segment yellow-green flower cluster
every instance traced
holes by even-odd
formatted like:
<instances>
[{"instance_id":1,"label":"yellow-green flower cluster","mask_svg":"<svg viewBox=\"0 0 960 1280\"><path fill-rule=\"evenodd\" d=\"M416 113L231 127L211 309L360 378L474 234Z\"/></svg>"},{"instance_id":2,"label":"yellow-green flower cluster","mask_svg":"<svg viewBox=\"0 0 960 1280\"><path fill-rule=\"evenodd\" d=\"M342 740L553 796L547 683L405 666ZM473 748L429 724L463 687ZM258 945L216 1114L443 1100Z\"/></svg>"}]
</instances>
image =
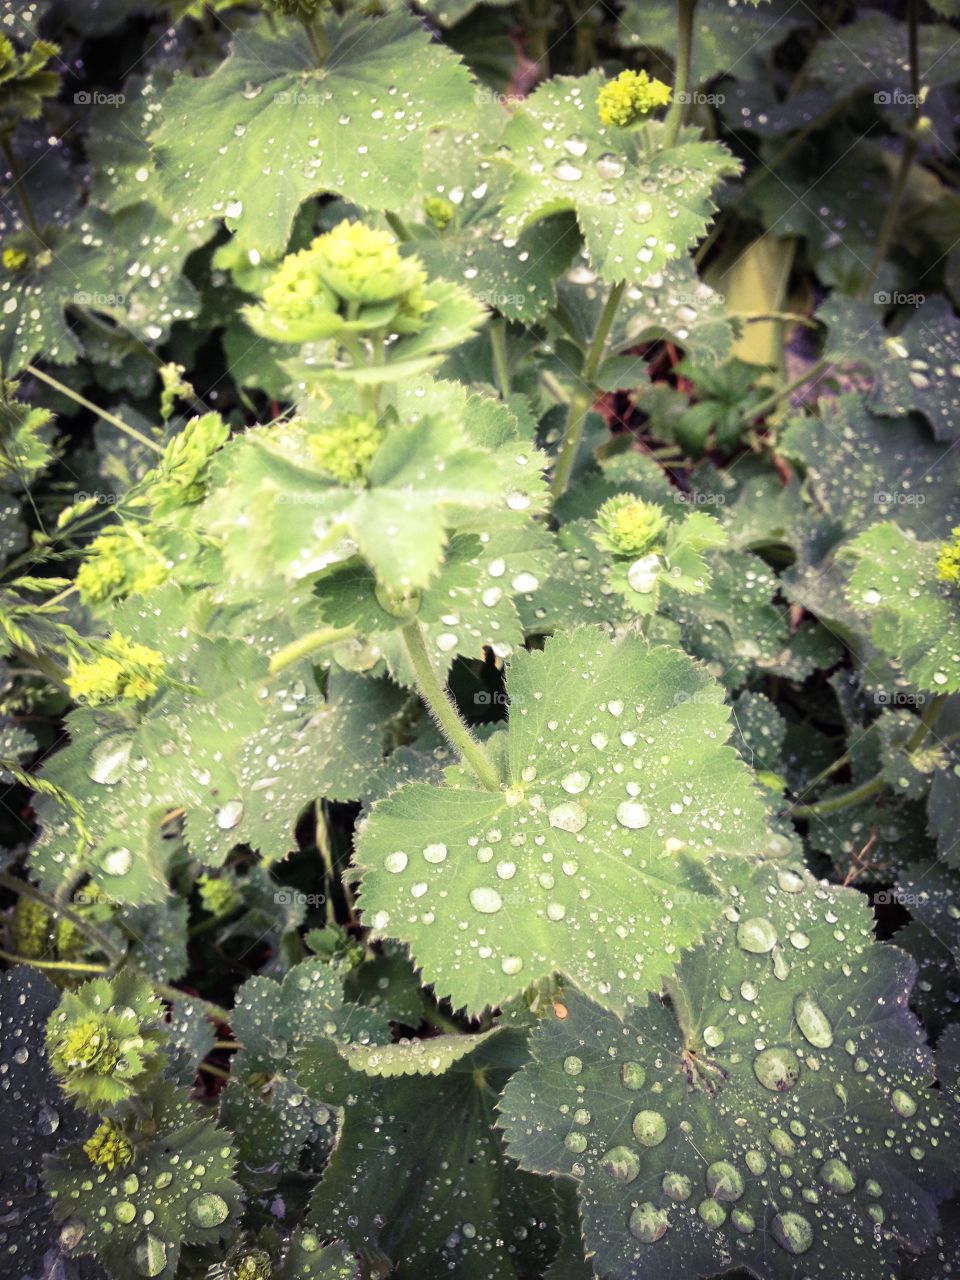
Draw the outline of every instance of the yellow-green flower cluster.
<instances>
[{"instance_id":1,"label":"yellow-green flower cluster","mask_svg":"<svg viewBox=\"0 0 960 1280\"><path fill-rule=\"evenodd\" d=\"M101 1166L111 1171L115 1168L125 1166L133 1160L133 1147L120 1126L110 1119L105 1119L97 1128L91 1137L84 1145L83 1150L94 1165Z\"/></svg>"},{"instance_id":2,"label":"yellow-green flower cluster","mask_svg":"<svg viewBox=\"0 0 960 1280\"><path fill-rule=\"evenodd\" d=\"M953 542L944 544L937 559L937 573L939 578L956 586L960 586L960 525L951 529Z\"/></svg>"},{"instance_id":3,"label":"yellow-green flower cluster","mask_svg":"<svg viewBox=\"0 0 960 1280\"><path fill-rule=\"evenodd\" d=\"M55 918L43 904L25 896L20 896L11 917L11 941L17 954L26 959L40 959L54 954L61 959L70 959L82 953L86 944L85 936L73 922L63 917Z\"/></svg>"},{"instance_id":4,"label":"yellow-green flower cluster","mask_svg":"<svg viewBox=\"0 0 960 1280\"><path fill-rule=\"evenodd\" d=\"M270 1256L264 1250L256 1249L244 1254L233 1263L229 1272L229 1280L270 1280L273 1270Z\"/></svg>"},{"instance_id":5,"label":"yellow-green flower cluster","mask_svg":"<svg viewBox=\"0 0 960 1280\"><path fill-rule=\"evenodd\" d=\"M6 246L2 252L2 265L8 272L22 272L30 265L30 255L25 249L14 246Z\"/></svg>"},{"instance_id":6,"label":"yellow-green flower cluster","mask_svg":"<svg viewBox=\"0 0 960 1280\"><path fill-rule=\"evenodd\" d=\"M203 874L197 878L197 887L203 909L210 914L218 917L230 914L241 905L240 895L229 873L217 876Z\"/></svg>"},{"instance_id":7,"label":"yellow-green flower cluster","mask_svg":"<svg viewBox=\"0 0 960 1280\"><path fill-rule=\"evenodd\" d=\"M667 517L659 506L629 494L620 494L609 499L601 506L596 515L597 532L594 536L597 544L617 555L638 556L653 549L668 525Z\"/></svg>"},{"instance_id":8,"label":"yellow-green flower cluster","mask_svg":"<svg viewBox=\"0 0 960 1280\"><path fill-rule=\"evenodd\" d=\"M455 207L451 201L445 197L438 195L432 195L425 199L423 207L426 216L438 230L444 230L453 219L455 212Z\"/></svg>"},{"instance_id":9,"label":"yellow-green flower cluster","mask_svg":"<svg viewBox=\"0 0 960 1280\"><path fill-rule=\"evenodd\" d=\"M423 292L427 277L418 258L401 256L396 239L389 233L346 219L329 232L316 238L308 248L285 258L264 292L262 306L245 311L251 326L264 337L280 342L301 343L347 335L375 332L414 333L422 327L424 314L433 307Z\"/></svg>"},{"instance_id":10,"label":"yellow-green flower cluster","mask_svg":"<svg viewBox=\"0 0 960 1280\"><path fill-rule=\"evenodd\" d=\"M386 433L373 414L363 415L350 414L336 424L311 432L309 439L310 448L319 468L342 484L349 485L363 481Z\"/></svg>"},{"instance_id":11,"label":"yellow-green flower cluster","mask_svg":"<svg viewBox=\"0 0 960 1280\"><path fill-rule=\"evenodd\" d=\"M628 127L647 118L652 111L669 103L671 98L671 88L645 71L637 72L626 70L601 88L597 98L597 107L601 122L606 126Z\"/></svg>"},{"instance_id":12,"label":"yellow-green flower cluster","mask_svg":"<svg viewBox=\"0 0 960 1280\"><path fill-rule=\"evenodd\" d=\"M86 1109L94 1112L132 1096L143 1079L161 1067L164 1060L160 1052L165 1035L161 1027L161 1008L147 979L123 972L111 981L101 978L88 982L73 992L65 992L49 1020L46 1039L49 1062L65 1093Z\"/></svg>"},{"instance_id":13,"label":"yellow-green flower cluster","mask_svg":"<svg viewBox=\"0 0 960 1280\"><path fill-rule=\"evenodd\" d=\"M86 604L95 604L132 594L143 594L166 581L170 575L171 569L164 555L133 526L126 524L112 527L97 536L88 548L86 557L77 574L76 583L81 600Z\"/></svg>"},{"instance_id":14,"label":"yellow-green flower cluster","mask_svg":"<svg viewBox=\"0 0 960 1280\"><path fill-rule=\"evenodd\" d=\"M206 494L206 471L209 461L229 437L229 428L218 413L209 413L189 420L178 434L167 445L159 465L143 477L143 502L149 505L155 517L161 518L174 514L184 506L198 503Z\"/></svg>"},{"instance_id":15,"label":"yellow-green flower cluster","mask_svg":"<svg viewBox=\"0 0 960 1280\"><path fill-rule=\"evenodd\" d=\"M69 691L74 700L96 706L109 702L135 703L145 700L157 692L165 667L163 656L159 652L139 643L132 642L118 632L113 632L92 661L72 660L67 682Z\"/></svg>"}]
</instances>

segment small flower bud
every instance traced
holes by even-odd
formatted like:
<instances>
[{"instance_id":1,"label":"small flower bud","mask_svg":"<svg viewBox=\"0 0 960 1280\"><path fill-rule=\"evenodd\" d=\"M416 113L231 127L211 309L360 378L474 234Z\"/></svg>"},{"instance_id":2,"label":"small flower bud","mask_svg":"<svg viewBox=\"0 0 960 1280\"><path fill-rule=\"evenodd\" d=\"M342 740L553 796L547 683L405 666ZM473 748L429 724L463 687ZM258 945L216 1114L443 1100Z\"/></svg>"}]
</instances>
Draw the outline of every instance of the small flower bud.
<instances>
[{"instance_id":1,"label":"small flower bud","mask_svg":"<svg viewBox=\"0 0 960 1280\"><path fill-rule=\"evenodd\" d=\"M119 1126L109 1118L100 1124L91 1137L84 1145L84 1151L93 1164L104 1167L111 1171L116 1167L128 1165L133 1160L133 1147Z\"/></svg>"},{"instance_id":2,"label":"small flower bud","mask_svg":"<svg viewBox=\"0 0 960 1280\"><path fill-rule=\"evenodd\" d=\"M960 586L960 525L952 529L953 542L944 544L938 556L936 568L938 577L943 581L950 583L955 586Z\"/></svg>"},{"instance_id":3,"label":"small flower bud","mask_svg":"<svg viewBox=\"0 0 960 1280\"><path fill-rule=\"evenodd\" d=\"M319 468L344 485L356 484L364 479L385 434L375 416L348 415L339 423L311 432L309 439L311 451Z\"/></svg>"},{"instance_id":4,"label":"small flower bud","mask_svg":"<svg viewBox=\"0 0 960 1280\"><path fill-rule=\"evenodd\" d=\"M439 230L444 230L453 219L455 212L455 207L451 201L443 196L434 195L426 198L423 207L425 215L435 226Z\"/></svg>"},{"instance_id":5,"label":"small flower bud","mask_svg":"<svg viewBox=\"0 0 960 1280\"><path fill-rule=\"evenodd\" d=\"M594 538L600 546L619 555L639 556L652 550L669 522L659 506L628 494L620 494L606 501L600 508L596 516L598 531Z\"/></svg>"}]
</instances>

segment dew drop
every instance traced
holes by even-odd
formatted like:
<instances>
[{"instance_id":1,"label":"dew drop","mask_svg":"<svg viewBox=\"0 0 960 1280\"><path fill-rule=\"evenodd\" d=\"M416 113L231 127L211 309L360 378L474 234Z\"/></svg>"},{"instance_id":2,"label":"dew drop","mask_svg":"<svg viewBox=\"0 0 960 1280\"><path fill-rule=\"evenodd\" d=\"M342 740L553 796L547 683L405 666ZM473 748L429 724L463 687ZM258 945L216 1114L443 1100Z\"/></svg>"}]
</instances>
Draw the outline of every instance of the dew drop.
<instances>
[{"instance_id":1,"label":"dew drop","mask_svg":"<svg viewBox=\"0 0 960 1280\"><path fill-rule=\"evenodd\" d=\"M770 952L777 943L777 933L772 923L764 917L751 917L741 922L738 927L736 936L738 946L744 951L755 954L764 954Z\"/></svg>"},{"instance_id":2,"label":"dew drop","mask_svg":"<svg viewBox=\"0 0 960 1280\"><path fill-rule=\"evenodd\" d=\"M503 905L501 895L493 888L479 887L471 890L469 896L470 903L475 910L483 914L495 914Z\"/></svg>"},{"instance_id":3,"label":"dew drop","mask_svg":"<svg viewBox=\"0 0 960 1280\"><path fill-rule=\"evenodd\" d=\"M650 815L644 806L636 801L629 800L621 802L617 809L616 814L617 821L625 828L633 830L645 828L650 822Z\"/></svg>"},{"instance_id":4,"label":"dew drop","mask_svg":"<svg viewBox=\"0 0 960 1280\"><path fill-rule=\"evenodd\" d=\"M794 1014L798 1027L808 1042L813 1046L819 1048L829 1048L833 1043L834 1038L832 1025L823 1010L809 993L804 993L797 996L794 1002Z\"/></svg>"},{"instance_id":5,"label":"dew drop","mask_svg":"<svg viewBox=\"0 0 960 1280\"><path fill-rule=\"evenodd\" d=\"M754 1072L759 1082L767 1089L777 1092L787 1091L795 1085L800 1076L800 1067L798 1059L787 1049L779 1047L771 1047L758 1054L753 1063Z\"/></svg>"}]
</instances>

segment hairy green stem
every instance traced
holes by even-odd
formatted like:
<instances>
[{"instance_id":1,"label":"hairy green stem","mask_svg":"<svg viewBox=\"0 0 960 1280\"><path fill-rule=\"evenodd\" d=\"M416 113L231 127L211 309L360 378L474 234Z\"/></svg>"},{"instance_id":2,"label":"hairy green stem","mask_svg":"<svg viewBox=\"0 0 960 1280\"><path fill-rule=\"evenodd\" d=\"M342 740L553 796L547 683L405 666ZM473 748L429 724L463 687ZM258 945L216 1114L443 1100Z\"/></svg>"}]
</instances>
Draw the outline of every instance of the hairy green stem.
<instances>
[{"instance_id":1,"label":"hairy green stem","mask_svg":"<svg viewBox=\"0 0 960 1280\"><path fill-rule=\"evenodd\" d=\"M430 710L447 739L465 763L489 791L500 791L500 779L483 746L473 737L446 689L439 679L432 665L426 646L424 632L415 618L403 628L401 633L416 677L418 691Z\"/></svg>"},{"instance_id":2,"label":"hairy green stem","mask_svg":"<svg viewBox=\"0 0 960 1280\"><path fill-rule=\"evenodd\" d=\"M318 69L324 69L330 53L330 43L325 31L320 23L315 24L308 19L304 19L302 24L308 39Z\"/></svg>"},{"instance_id":3,"label":"hairy green stem","mask_svg":"<svg viewBox=\"0 0 960 1280\"><path fill-rule=\"evenodd\" d=\"M274 675L321 649L351 638L357 633L353 627L327 627L307 633L277 651L270 660L269 673Z\"/></svg>"},{"instance_id":4,"label":"hairy green stem","mask_svg":"<svg viewBox=\"0 0 960 1280\"><path fill-rule=\"evenodd\" d=\"M690 91L694 20L697 0L678 0L677 26L678 42L672 102L666 118L665 146L670 147L676 143L683 120L686 104Z\"/></svg>"},{"instance_id":5,"label":"hairy green stem","mask_svg":"<svg viewBox=\"0 0 960 1280\"><path fill-rule=\"evenodd\" d=\"M624 282L619 282L611 288L585 359L580 383L570 403L567 419L552 481L551 490L553 501L559 499L566 490L582 435L587 415L595 397L594 382L602 361L607 342L625 287Z\"/></svg>"},{"instance_id":6,"label":"hairy green stem","mask_svg":"<svg viewBox=\"0 0 960 1280\"><path fill-rule=\"evenodd\" d=\"M821 358L801 375L784 387L772 393L756 406L749 410L749 421L765 416L772 409L803 385L814 380L830 367L831 362L825 358Z\"/></svg>"},{"instance_id":7,"label":"hairy green stem","mask_svg":"<svg viewBox=\"0 0 960 1280\"><path fill-rule=\"evenodd\" d=\"M491 327L490 332L494 370L497 388L501 397L505 400L509 397L511 390L511 385L506 342L506 321L501 319L496 321Z\"/></svg>"},{"instance_id":8,"label":"hairy green stem","mask_svg":"<svg viewBox=\"0 0 960 1280\"><path fill-rule=\"evenodd\" d=\"M110 412L99 407L72 389L32 365L25 365L25 371L84 408L96 414L103 420L109 423L132 439L159 455L164 454L164 448Z\"/></svg>"},{"instance_id":9,"label":"hairy green stem","mask_svg":"<svg viewBox=\"0 0 960 1280\"><path fill-rule=\"evenodd\" d=\"M165 983L153 982L154 987L158 994L172 1003L189 1001L199 1007L207 1017L219 1023L229 1024L232 1015L231 1011L201 997L182 991L175 987Z\"/></svg>"},{"instance_id":10,"label":"hairy green stem","mask_svg":"<svg viewBox=\"0 0 960 1280\"><path fill-rule=\"evenodd\" d=\"M385 218L388 224L401 242L409 242L412 238L411 234L405 223L398 214L391 211L385 211Z\"/></svg>"},{"instance_id":11,"label":"hairy green stem","mask_svg":"<svg viewBox=\"0 0 960 1280\"><path fill-rule=\"evenodd\" d=\"M58 961L46 961L9 953L0 949L0 959L13 964L25 965L44 970L58 971L79 973L104 974L109 972L109 967L101 964Z\"/></svg>"}]
</instances>

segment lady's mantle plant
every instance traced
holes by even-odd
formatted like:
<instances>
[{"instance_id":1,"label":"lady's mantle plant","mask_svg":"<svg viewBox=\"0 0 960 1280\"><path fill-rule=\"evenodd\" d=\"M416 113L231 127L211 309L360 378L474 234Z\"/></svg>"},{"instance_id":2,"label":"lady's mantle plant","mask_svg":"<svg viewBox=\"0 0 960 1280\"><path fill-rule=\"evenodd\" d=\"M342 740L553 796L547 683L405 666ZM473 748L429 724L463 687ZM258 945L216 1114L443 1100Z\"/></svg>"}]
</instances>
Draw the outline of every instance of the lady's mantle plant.
<instances>
[{"instance_id":1,"label":"lady's mantle plant","mask_svg":"<svg viewBox=\"0 0 960 1280\"><path fill-rule=\"evenodd\" d=\"M376 6L306 0L75 6L5 3L0 51L0 133L8 190L0 205L0 721L4 814L0 1139L6 1210L0 1245L17 1276L215 1280L620 1280L741 1273L766 1280L953 1276L958 1135L960 600L955 184L951 86L960 76L953 5L937 0L945 22L850 13L844 22L775 4L537 5Z\"/></svg>"}]
</instances>

